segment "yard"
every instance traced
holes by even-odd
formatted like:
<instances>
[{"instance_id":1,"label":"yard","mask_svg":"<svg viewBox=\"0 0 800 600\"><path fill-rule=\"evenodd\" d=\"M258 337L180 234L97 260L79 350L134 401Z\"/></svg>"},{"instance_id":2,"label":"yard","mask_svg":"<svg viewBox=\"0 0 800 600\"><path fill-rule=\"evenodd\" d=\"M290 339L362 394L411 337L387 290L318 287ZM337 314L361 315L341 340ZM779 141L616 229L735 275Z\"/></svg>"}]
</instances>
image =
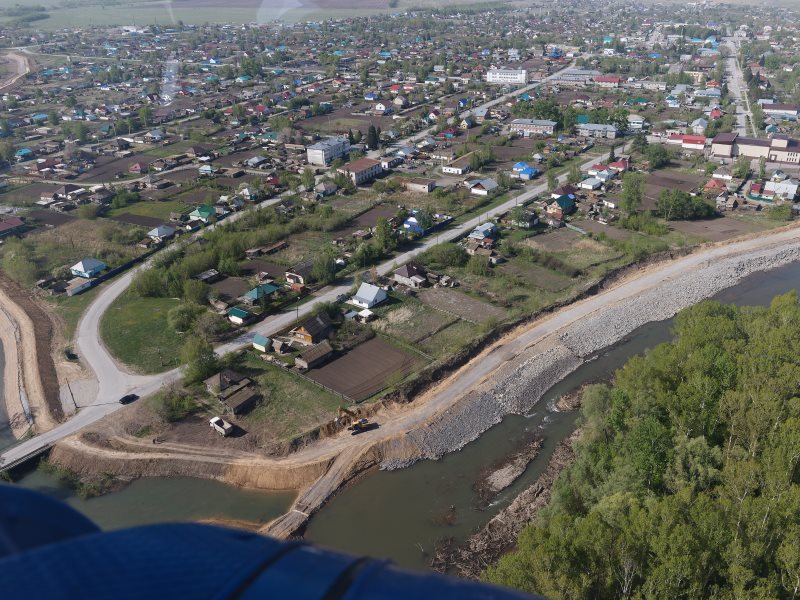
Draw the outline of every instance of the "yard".
<instances>
[{"instance_id":1,"label":"yard","mask_svg":"<svg viewBox=\"0 0 800 600\"><path fill-rule=\"evenodd\" d=\"M120 216L124 214L148 217L165 221L169 219L170 213L175 212L182 213L191 210L191 206L178 200L171 199L160 201L141 201L116 209L109 211L108 216L112 218Z\"/></svg>"},{"instance_id":2,"label":"yard","mask_svg":"<svg viewBox=\"0 0 800 600\"><path fill-rule=\"evenodd\" d=\"M500 319L507 315L503 309L483 301L454 289L440 288L428 288L420 291L419 297L424 302L437 309L474 323L479 323L492 318Z\"/></svg>"},{"instance_id":3,"label":"yard","mask_svg":"<svg viewBox=\"0 0 800 600\"><path fill-rule=\"evenodd\" d=\"M407 343L415 344L457 321L459 318L455 315L438 310L427 304L411 300L406 300L401 304L395 305L373 324L374 328L390 336L399 338Z\"/></svg>"},{"instance_id":4,"label":"yard","mask_svg":"<svg viewBox=\"0 0 800 600\"><path fill-rule=\"evenodd\" d=\"M244 361L246 368L259 384L263 398L251 412L234 420L244 429L256 434L265 441L287 441L313 428L334 418L338 407L343 403L343 399L329 392L289 371L264 362L248 352Z\"/></svg>"},{"instance_id":5,"label":"yard","mask_svg":"<svg viewBox=\"0 0 800 600\"><path fill-rule=\"evenodd\" d=\"M102 318L100 329L102 339L113 355L134 370L141 373L159 373L180 365L179 353L184 340L182 335L177 333L168 325L167 312L179 303L177 299L138 297L127 291L114 301Z\"/></svg>"}]
</instances>

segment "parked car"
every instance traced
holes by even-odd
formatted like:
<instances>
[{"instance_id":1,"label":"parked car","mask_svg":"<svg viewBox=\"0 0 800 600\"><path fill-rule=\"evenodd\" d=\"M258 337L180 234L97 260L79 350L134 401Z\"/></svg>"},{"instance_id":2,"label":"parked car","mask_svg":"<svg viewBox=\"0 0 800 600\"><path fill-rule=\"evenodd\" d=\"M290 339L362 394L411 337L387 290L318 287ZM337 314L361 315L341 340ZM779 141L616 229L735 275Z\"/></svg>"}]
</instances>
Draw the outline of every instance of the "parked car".
<instances>
[{"instance_id":1,"label":"parked car","mask_svg":"<svg viewBox=\"0 0 800 600\"><path fill-rule=\"evenodd\" d=\"M135 394L127 394L119 399L119 403L123 405L125 405L129 404L133 402L139 398L139 396Z\"/></svg>"},{"instance_id":2,"label":"parked car","mask_svg":"<svg viewBox=\"0 0 800 600\"><path fill-rule=\"evenodd\" d=\"M211 428L215 430L220 436L227 437L233 430L233 425L220 417L213 417L209 422Z\"/></svg>"}]
</instances>

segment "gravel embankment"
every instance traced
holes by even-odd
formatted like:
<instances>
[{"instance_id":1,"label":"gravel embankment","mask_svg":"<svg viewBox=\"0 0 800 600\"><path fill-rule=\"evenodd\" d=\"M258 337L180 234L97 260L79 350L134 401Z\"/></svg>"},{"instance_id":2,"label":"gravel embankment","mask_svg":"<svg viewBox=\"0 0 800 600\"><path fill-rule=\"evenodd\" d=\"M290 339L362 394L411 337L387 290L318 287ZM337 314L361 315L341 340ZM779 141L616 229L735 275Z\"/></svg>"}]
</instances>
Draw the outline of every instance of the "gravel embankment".
<instances>
[{"instance_id":1,"label":"gravel embankment","mask_svg":"<svg viewBox=\"0 0 800 600\"><path fill-rule=\"evenodd\" d=\"M542 351L533 346L518 356L499 373L492 382L468 394L427 427L409 432L405 440L419 447L421 458L437 459L449 452L459 450L509 414L524 414L530 411L548 390L595 353L616 343L645 323L668 319L681 310L710 297L755 272L770 270L800 259L800 246L788 243L783 246L717 260L646 290L637 295L609 305L589 316L566 327L558 336L562 343ZM392 460L383 461L380 468L389 469L406 467L417 459Z\"/></svg>"}]
</instances>

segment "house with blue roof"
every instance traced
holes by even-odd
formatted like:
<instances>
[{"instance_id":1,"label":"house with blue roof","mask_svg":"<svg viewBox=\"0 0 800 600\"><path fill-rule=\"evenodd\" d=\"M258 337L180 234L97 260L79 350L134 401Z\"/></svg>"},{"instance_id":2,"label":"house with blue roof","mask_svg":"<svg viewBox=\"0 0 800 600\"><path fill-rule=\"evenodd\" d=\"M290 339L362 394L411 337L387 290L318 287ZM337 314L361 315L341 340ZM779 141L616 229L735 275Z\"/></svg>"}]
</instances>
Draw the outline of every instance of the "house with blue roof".
<instances>
[{"instance_id":1,"label":"house with blue roof","mask_svg":"<svg viewBox=\"0 0 800 600\"><path fill-rule=\"evenodd\" d=\"M29 160L35 157L35 153L29 148L25 147L21 148L15 152L15 157L17 161L22 161Z\"/></svg>"}]
</instances>

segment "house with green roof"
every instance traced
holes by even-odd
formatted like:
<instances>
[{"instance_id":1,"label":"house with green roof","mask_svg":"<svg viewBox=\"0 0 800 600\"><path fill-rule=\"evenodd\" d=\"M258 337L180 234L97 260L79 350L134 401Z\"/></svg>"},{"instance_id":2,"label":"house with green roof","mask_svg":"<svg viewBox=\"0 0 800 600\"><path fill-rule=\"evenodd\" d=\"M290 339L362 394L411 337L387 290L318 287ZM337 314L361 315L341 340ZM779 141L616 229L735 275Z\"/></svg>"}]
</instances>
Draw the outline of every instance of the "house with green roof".
<instances>
[{"instance_id":1,"label":"house with green roof","mask_svg":"<svg viewBox=\"0 0 800 600\"><path fill-rule=\"evenodd\" d=\"M237 307L233 307L227 311L227 315L229 320L233 323L237 325L244 325L252 316L250 312L243 308Z\"/></svg>"},{"instance_id":2,"label":"house with green roof","mask_svg":"<svg viewBox=\"0 0 800 600\"><path fill-rule=\"evenodd\" d=\"M268 298L274 294L280 289L277 286L267 283L256 286L247 292L242 296L242 301L246 304L252 306L258 303L262 300Z\"/></svg>"},{"instance_id":3,"label":"house with green roof","mask_svg":"<svg viewBox=\"0 0 800 600\"><path fill-rule=\"evenodd\" d=\"M211 222L216 214L216 209L212 206L207 205L203 205L195 208L189 215L190 220L199 220L205 223Z\"/></svg>"}]
</instances>

